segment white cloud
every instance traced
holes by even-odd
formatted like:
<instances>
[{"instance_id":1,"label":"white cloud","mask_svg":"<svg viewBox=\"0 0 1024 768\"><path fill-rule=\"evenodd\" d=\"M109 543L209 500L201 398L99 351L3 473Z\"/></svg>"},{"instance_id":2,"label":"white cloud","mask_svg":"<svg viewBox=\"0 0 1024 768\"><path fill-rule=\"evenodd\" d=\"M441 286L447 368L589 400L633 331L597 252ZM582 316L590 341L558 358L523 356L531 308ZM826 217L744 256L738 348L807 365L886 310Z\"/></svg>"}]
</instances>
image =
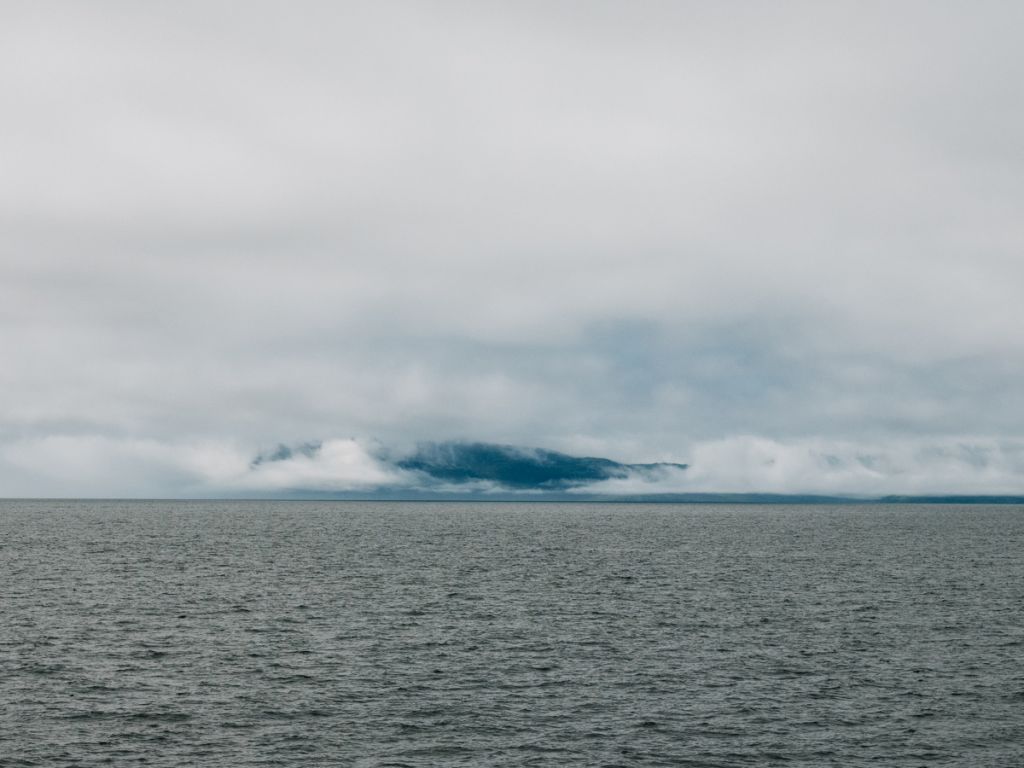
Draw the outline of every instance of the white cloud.
<instances>
[{"instance_id":1,"label":"white cloud","mask_svg":"<svg viewBox=\"0 0 1024 768\"><path fill-rule=\"evenodd\" d=\"M807 439L782 442L755 436L740 436L694 444L686 460L691 464L686 471L676 471L653 481L640 477L606 481L583 490L604 493L739 493L828 494L863 496L953 494L995 495L1024 493L1024 441L995 440L987 438L901 439L877 443Z\"/></svg>"},{"instance_id":2,"label":"white cloud","mask_svg":"<svg viewBox=\"0 0 1024 768\"><path fill-rule=\"evenodd\" d=\"M323 491L370 491L382 487L401 487L410 484L415 478L379 460L368 448L352 438L326 440L310 455L296 454L286 459L253 463L257 452L228 442L175 443L150 439L122 439L91 435L59 435L10 442L0 447L0 476L5 496L185 496L189 497L258 494L308 490Z\"/></svg>"},{"instance_id":3,"label":"white cloud","mask_svg":"<svg viewBox=\"0 0 1024 768\"><path fill-rule=\"evenodd\" d=\"M382 487L400 487L408 484L411 479L407 474L389 466L371 454L364 446L352 439L336 439L323 442L312 455L296 454L286 459L263 462L236 476L220 479L225 486L241 490L274 491L316 490L321 491L369 491Z\"/></svg>"},{"instance_id":4,"label":"white cloud","mask_svg":"<svg viewBox=\"0 0 1024 768\"><path fill-rule=\"evenodd\" d=\"M100 435L51 435L8 442L0 445L0 481L4 496L130 496L134 497L191 496L201 495L220 479L231 477L245 470L246 460L238 450L228 445L211 443L178 444L152 439L116 438Z\"/></svg>"},{"instance_id":5,"label":"white cloud","mask_svg":"<svg viewBox=\"0 0 1024 768\"><path fill-rule=\"evenodd\" d=\"M380 445L349 439L326 439L316 451L294 452L288 457L253 462L257 451L226 443L179 443L94 436L55 436L7 443L0 448L0 480L5 496L129 496L181 497L275 495L304 492L370 494L382 490L485 494L505 491L491 482L443 483L391 465ZM694 444L688 454L672 457L690 464L686 470L666 467L579 487L574 492L614 495L681 493L734 493L827 494L875 497L887 495L973 494L977 495L1024 494L1024 442L992 439L898 440L879 443L810 439L782 442L751 435Z\"/></svg>"}]
</instances>

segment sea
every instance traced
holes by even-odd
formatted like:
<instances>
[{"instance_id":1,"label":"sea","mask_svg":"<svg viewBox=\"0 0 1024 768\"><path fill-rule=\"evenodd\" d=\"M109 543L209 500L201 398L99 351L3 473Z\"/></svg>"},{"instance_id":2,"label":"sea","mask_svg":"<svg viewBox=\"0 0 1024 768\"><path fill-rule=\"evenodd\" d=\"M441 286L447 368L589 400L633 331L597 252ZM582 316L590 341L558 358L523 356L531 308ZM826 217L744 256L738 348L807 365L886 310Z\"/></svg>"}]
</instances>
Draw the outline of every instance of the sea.
<instances>
[{"instance_id":1,"label":"sea","mask_svg":"<svg viewBox=\"0 0 1024 768\"><path fill-rule=\"evenodd\" d=\"M454 502L72 501L0 501L0 766L25 766L785 766L1024 767L1024 507L969 505L726 505Z\"/></svg>"}]
</instances>

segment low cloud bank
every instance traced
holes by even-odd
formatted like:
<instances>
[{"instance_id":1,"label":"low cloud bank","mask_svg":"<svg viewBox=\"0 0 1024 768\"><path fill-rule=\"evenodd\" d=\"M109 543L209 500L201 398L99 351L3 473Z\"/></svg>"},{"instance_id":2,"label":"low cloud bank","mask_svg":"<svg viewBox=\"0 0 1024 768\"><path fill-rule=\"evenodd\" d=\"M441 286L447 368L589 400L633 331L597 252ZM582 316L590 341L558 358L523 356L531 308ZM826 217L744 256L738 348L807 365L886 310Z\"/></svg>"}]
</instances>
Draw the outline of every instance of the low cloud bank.
<instances>
[{"instance_id":1,"label":"low cloud bank","mask_svg":"<svg viewBox=\"0 0 1024 768\"><path fill-rule=\"evenodd\" d=\"M250 464L246 473L230 479L232 486L241 489L261 491L369 491L382 488L408 486L412 480L407 473L379 458L365 446L353 439L337 439L322 442L306 443L296 447L280 446L268 455L259 455Z\"/></svg>"},{"instance_id":2,"label":"low cloud bank","mask_svg":"<svg viewBox=\"0 0 1024 768\"><path fill-rule=\"evenodd\" d=\"M58 436L0 444L0 496L77 496L178 497L321 494L514 493L560 493L616 496L699 493L821 494L872 497L891 495L1007 495L1024 493L1024 440L980 438L847 442L810 439L782 442L754 436L741 436L693 444L687 451L688 462L629 464L598 457L581 457L540 449L480 443L423 443L410 450L398 451L374 442L351 439L329 439L255 451L229 442L178 443L96 436Z\"/></svg>"},{"instance_id":3,"label":"low cloud bank","mask_svg":"<svg viewBox=\"0 0 1024 768\"><path fill-rule=\"evenodd\" d=\"M974 494L983 495L1018 494L1024 491L1024 441L983 438L954 438L943 440L889 440L874 442L846 442L812 439L781 442L750 435L696 444L692 450L692 470L685 479L686 490L708 492L816 493L869 496L896 494Z\"/></svg>"}]
</instances>

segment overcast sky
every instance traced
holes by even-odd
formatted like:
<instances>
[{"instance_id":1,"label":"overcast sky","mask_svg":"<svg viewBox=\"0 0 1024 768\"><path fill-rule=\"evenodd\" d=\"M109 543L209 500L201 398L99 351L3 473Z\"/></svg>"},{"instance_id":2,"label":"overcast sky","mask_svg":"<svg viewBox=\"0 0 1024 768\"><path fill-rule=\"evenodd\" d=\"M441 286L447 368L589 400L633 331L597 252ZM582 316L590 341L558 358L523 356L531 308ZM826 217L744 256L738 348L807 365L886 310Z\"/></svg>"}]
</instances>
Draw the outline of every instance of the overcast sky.
<instances>
[{"instance_id":1,"label":"overcast sky","mask_svg":"<svg viewBox=\"0 0 1024 768\"><path fill-rule=\"evenodd\" d=\"M374 458L376 447L455 438L510 443L634 461L689 461L693 470L671 490L763 490L1024 492L1024 9L1020 2L294 2L5 2L0 55L0 495L174 495L295 485L296 479L255 477L249 459L280 442L324 440L331 450L299 480L332 488L371 487L395 479Z\"/></svg>"}]
</instances>

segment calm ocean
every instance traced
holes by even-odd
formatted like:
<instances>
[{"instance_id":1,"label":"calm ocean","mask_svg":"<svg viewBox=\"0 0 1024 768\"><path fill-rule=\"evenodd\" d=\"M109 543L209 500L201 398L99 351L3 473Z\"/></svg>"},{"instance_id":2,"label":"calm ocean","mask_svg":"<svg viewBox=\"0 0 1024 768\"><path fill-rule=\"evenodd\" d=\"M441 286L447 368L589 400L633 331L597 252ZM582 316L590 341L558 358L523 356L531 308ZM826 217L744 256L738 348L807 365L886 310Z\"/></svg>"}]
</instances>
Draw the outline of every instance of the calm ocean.
<instances>
[{"instance_id":1,"label":"calm ocean","mask_svg":"<svg viewBox=\"0 0 1024 768\"><path fill-rule=\"evenodd\" d=\"M1024 508L1000 506L778 506L467 503L6 501L0 505L0 761L2 766L740 766L1024 766Z\"/></svg>"}]
</instances>

